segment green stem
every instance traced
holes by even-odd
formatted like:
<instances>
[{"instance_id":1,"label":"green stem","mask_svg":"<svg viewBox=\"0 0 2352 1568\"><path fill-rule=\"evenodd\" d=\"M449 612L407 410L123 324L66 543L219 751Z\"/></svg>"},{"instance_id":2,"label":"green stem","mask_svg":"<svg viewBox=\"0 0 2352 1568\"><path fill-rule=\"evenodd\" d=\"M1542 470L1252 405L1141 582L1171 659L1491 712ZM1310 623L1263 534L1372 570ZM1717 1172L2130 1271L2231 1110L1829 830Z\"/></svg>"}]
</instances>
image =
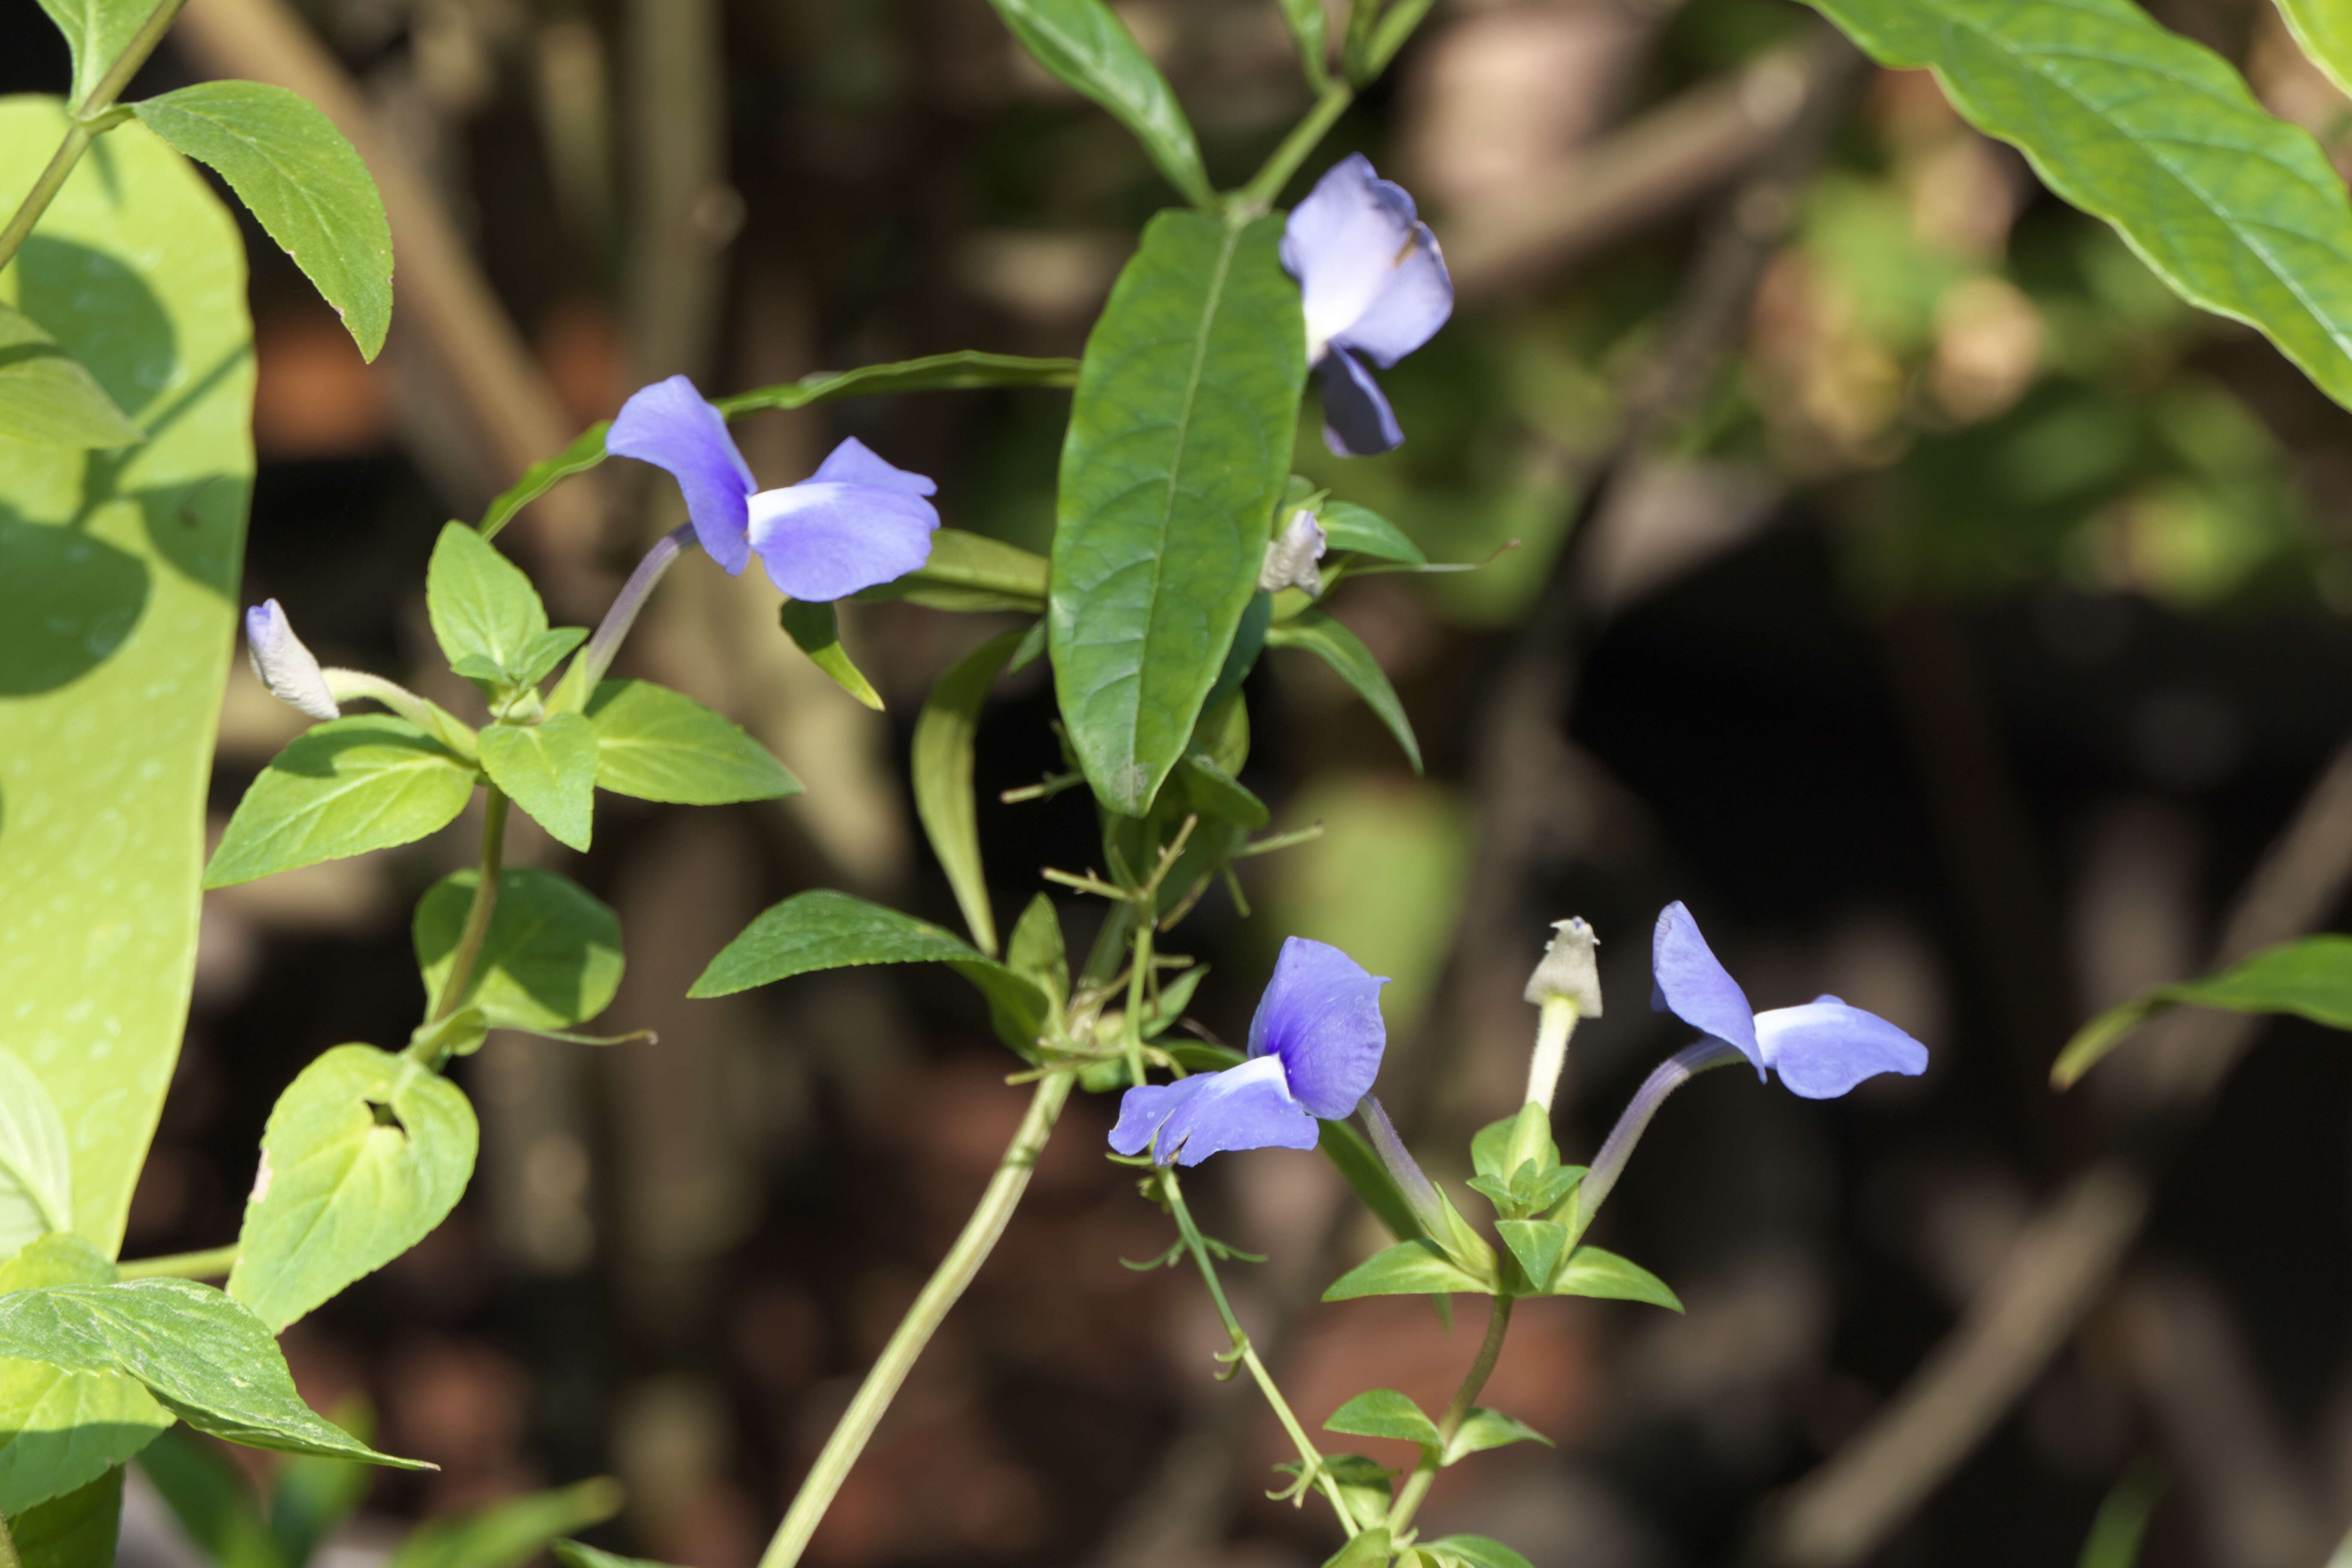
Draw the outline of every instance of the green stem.
<instances>
[{"instance_id":1,"label":"green stem","mask_svg":"<svg viewBox=\"0 0 2352 1568\"><path fill-rule=\"evenodd\" d=\"M71 110L71 121L60 145L0 235L0 268L6 267L97 135L118 120L110 114L115 100L161 42L185 0L162 0L82 102Z\"/></svg>"},{"instance_id":2,"label":"green stem","mask_svg":"<svg viewBox=\"0 0 2352 1568\"><path fill-rule=\"evenodd\" d=\"M479 877L450 969L427 1023L437 1023L457 1010L472 982L491 926L501 878L503 838L509 807L508 797L497 785L487 786Z\"/></svg>"},{"instance_id":3,"label":"green stem","mask_svg":"<svg viewBox=\"0 0 2352 1568\"><path fill-rule=\"evenodd\" d=\"M1146 981L1150 968L1156 926L1149 905L1139 908L1134 936L1127 1008L1122 1028L1123 1045L1131 1085L1139 1086L1145 1083L1141 1033L1141 1012L1145 998Z\"/></svg>"},{"instance_id":4,"label":"green stem","mask_svg":"<svg viewBox=\"0 0 2352 1568\"><path fill-rule=\"evenodd\" d=\"M152 1278L216 1279L229 1274L239 1256L239 1244L233 1243L211 1249L125 1261L117 1266L119 1277L123 1279Z\"/></svg>"},{"instance_id":5,"label":"green stem","mask_svg":"<svg viewBox=\"0 0 2352 1568\"><path fill-rule=\"evenodd\" d=\"M761 1560L758 1568L793 1568L824 1515L919 1356L997 1242L1021 1197L1074 1082L1070 1073L1057 1073L1040 1080L1024 1118L971 1218L889 1340L814 1462Z\"/></svg>"},{"instance_id":6,"label":"green stem","mask_svg":"<svg viewBox=\"0 0 2352 1568\"><path fill-rule=\"evenodd\" d=\"M1501 1352L1515 1299L1500 1293L1494 1298L1486 1335L1474 1362L1438 1425L1442 1442L1435 1452L1425 1450L1416 1468L1394 1500L1387 1522L1392 1537L1402 1534L1433 1483L1444 1451L1458 1434L1494 1369Z\"/></svg>"},{"instance_id":7,"label":"green stem","mask_svg":"<svg viewBox=\"0 0 2352 1568\"><path fill-rule=\"evenodd\" d=\"M1292 130L1257 174L1234 197L1230 211L1236 219L1246 222L1267 211L1303 163L1352 102L1354 89L1343 82L1334 82L1328 86L1307 114Z\"/></svg>"},{"instance_id":8,"label":"green stem","mask_svg":"<svg viewBox=\"0 0 2352 1568\"><path fill-rule=\"evenodd\" d=\"M1194 1259L1237 1353L1296 1447L1308 1475L1316 1477L1350 1540L1360 1533L1360 1525L1347 1505L1318 1449L1308 1437L1259 1357L1227 1300L1203 1237L1191 1215L1173 1169L1160 1167L1161 1191L1178 1225L1182 1242Z\"/></svg>"}]
</instances>

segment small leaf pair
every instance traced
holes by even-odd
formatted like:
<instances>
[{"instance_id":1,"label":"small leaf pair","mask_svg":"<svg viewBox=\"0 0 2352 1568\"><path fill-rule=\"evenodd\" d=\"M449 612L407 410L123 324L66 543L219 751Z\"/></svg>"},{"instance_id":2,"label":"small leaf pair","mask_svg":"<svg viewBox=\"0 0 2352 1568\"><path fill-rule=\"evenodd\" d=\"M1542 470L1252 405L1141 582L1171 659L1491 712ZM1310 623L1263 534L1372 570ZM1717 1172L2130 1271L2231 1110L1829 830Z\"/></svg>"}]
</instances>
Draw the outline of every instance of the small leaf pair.
<instances>
[{"instance_id":1,"label":"small leaf pair","mask_svg":"<svg viewBox=\"0 0 2352 1568\"><path fill-rule=\"evenodd\" d=\"M1391 1438L1417 1443L1441 1466L1450 1466L1474 1453L1527 1440L1553 1446L1550 1439L1517 1420L1488 1408L1473 1408L1450 1440L1443 1436L1440 1427L1409 1396L1391 1389L1374 1389L1349 1399L1323 1424L1326 1430L1349 1436Z\"/></svg>"}]
</instances>

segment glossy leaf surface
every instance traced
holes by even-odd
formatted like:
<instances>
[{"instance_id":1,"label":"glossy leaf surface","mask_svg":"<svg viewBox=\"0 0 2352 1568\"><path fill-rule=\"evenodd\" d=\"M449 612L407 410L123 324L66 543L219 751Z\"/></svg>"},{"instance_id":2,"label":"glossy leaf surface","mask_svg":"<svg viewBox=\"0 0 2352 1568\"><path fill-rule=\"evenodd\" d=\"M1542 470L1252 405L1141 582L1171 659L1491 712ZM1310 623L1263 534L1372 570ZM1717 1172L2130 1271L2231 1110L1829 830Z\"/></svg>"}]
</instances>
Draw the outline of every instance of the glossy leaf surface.
<instances>
[{"instance_id":1,"label":"glossy leaf surface","mask_svg":"<svg viewBox=\"0 0 2352 1568\"><path fill-rule=\"evenodd\" d=\"M26 1510L88 1485L142 1450L174 1419L137 1381L113 1372L70 1372L39 1361L0 1359L0 1515L12 1522ZM113 1265L79 1237L58 1234L32 1243L0 1266L0 1294L43 1286L107 1284L116 1277Z\"/></svg>"}]
</instances>

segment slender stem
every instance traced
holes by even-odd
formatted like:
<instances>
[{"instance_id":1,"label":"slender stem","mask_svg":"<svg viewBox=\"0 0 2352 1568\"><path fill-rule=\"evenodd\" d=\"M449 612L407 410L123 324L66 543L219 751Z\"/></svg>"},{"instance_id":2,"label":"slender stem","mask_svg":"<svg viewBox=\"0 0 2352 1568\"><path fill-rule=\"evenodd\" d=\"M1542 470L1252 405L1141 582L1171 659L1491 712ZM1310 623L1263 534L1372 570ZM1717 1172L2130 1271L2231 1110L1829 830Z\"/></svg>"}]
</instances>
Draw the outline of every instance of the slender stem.
<instances>
[{"instance_id":1,"label":"slender stem","mask_svg":"<svg viewBox=\"0 0 2352 1568\"><path fill-rule=\"evenodd\" d=\"M1122 1042L1131 1086L1145 1084L1141 1034L1141 1012L1145 998L1146 979L1150 970L1155 926L1148 909L1139 909L1133 942L1133 951L1129 982L1127 1008L1123 1021Z\"/></svg>"},{"instance_id":2,"label":"slender stem","mask_svg":"<svg viewBox=\"0 0 2352 1568\"><path fill-rule=\"evenodd\" d=\"M583 710L659 580L682 552L698 541L692 523L682 524L659 539L641 560L609 606L605 616L556 688L549 705L556 711Z\"/></svg>"},{"instance_id":3,"label":"slender stem","mask_svg":"<svg viewBox=\"0 0 2352 1568\"><path fill-rule=\"evenodd\" d=\"M1627 1105L1571 1197L1574 1217L1570 1221L1572 1234L1580 1236L1621 1175L1646 1126L1670 1094L1698 1073L1746 1059L1737 1047L1718 1039L1707 1038L1690 1046L1654 1069Z\"/></svg>"},{"instance_id":4,"label":"slender stem","mask_svg":"<svg viewBox=\"0 0 2352 1568\"><path fill-rule=\"evenodd\" d=\"M1486 1337L1476 1356L1438 1425L1442 1442L1435 1453L1426 1451L1393 1503L1387 1522L1392 1537L1403 1532L1431 1487L1444 1453L1459 1432L1494 1370L1503 1345L1514 1303L1514 1297L1496 1295L1494 1299Z\"/></svg>"},{"instance_id":5,"label":"slender stem","mask_svg":"<svg viewBox=\"0 0 2352 1568\"><path fill-rule=\"evenodd\" d=\"M1334 82L1328 86L1306 116L1292 130L1249 183L1234 197L1230 210L1237 219L1248 220L1268 210L1302 163L1351 103L1355 91L1344 82Z\"/></svg>"},{"instance_id":6,"label":"slender stem","mask_svg":"<svg viewBox=\"0 0 2352 1568\"><path fill-rule=\"evenodd\" d=\"M469 764L478 761L478 737L468 728L427 699L389 679L368 672L330 666L320 671L330 695L338 704L364 700L374 701L439 739Z\"/></svg>"},{"instance_id":7,"label":"slender stem","mask_svg":"<svg viewBox=\"0 0 2352 1568\"><path fill-rule=\"evenodd\" d=\"M1162 1193L1178 1225L1182 1243L1195 1260L1240 1362L1246 1367L1297 1450L1308 1474L1318 1480L1350 1540L1360 1533L1360 1524L1349 1509L1318 1449L1306 1433L1259 1357L1224 1293L1207 1247L1182 1198L1178 1180L1172 1168L1160 1168Z\"/></svg>"},{"instance_id":8,"label":"slender stem","mask_svg":"<svg viewBox=\"0 0 2352 1568\"><path fill-rule=\"evenodd\" d=\"M0 268L5 268L16 253L97 134L111 126L110 112L116 99L163 39L185 0L162 0L85 99L72 110L71 121L60 145L0 235Z\"/></svg>"},{"instance_id":9,"label":"slender stem","mask_svg":"<svg viewBox=\"0 0 2352 1568\"><path fill-rule=\"evenodd\" d=\"M450 969L427 1023L436 1023L456 1012L472 982L491 926L501 878L503 838L509 806L508 797L497 785L487 786L479 877Z\"/></svg>"},{"instance_id":10,"label":"slender stem","mask_svg":"<svg viewBox=\"0 0 2352 1568\"><path fill-rule=\"evenodd\" d=\"M1358 1106L1375 1150L1405 1196L1407 1204L1432 1238L1444 1233L1445 1227L1443 1206L1434 1185L1414 1161L1377 1098L1367 1093Z\"/></svg>"},{"instance_id":11,"label":"slender stem","mask_svg":"<svg viewBox=\"0 0 2352 1568\"><path fill-rule=\"evenodd\" d=\"M941 1321L958 1300L1001 1236L1023 1194L1073 1084L1070 1073L1057 1073L1040 1080L1022 1121L965 1227L893 1334L814 1462L761 1560L759 1568L793 1568L889 1404Z\"/></svg>"},{"instance_id":12,"label":"slender stem","mask_svg":"<svg viewBox=\"0 0 2352 1568\"><path fill-rule=\"evenodd\" d=\"M121 1262L118 1267L119 1278L125 1279L150 1278L217 1279L228 1275L239 1257L239 1244L234 1243L209 1249Z\"/></svg>"}]
</instances>

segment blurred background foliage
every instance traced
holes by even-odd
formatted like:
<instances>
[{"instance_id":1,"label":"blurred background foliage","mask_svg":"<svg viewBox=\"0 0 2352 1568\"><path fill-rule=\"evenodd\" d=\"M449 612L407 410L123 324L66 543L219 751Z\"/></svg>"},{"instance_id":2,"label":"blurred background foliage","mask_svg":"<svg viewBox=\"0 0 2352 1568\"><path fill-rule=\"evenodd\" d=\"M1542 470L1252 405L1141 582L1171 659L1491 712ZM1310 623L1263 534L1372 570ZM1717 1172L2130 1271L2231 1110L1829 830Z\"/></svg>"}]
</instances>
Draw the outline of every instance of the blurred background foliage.
<instances>
[{"instance_id":1,"label":"blurred background foliage","mask_svg":"<svg viewBox=\"0 0 2352 1568\"><path fill-rule=\"evenodd\" d=\"M1600 1238L1656 1268L1692 1309L1684 1319L1585 1300L1539 1303L1522 1317L1490 1401L1558 1438L1447 1476L1429 1504L1432 1529L1476 1529L1574 1568L1756 1561L1785 1488L1884 1435L1872 1420L2011 1258L2037 1205L2129 1121L2126 1090L2055 1100L2042 1077L2073 1023L2144 985L2199 971L2234 893L2325 763L2352 710L2352 448L2344 416L2248 330L2191 311L2108 232L2042 191L2021 157L1965 128L1925 75L1856 72L1781 0L1451 0L1339 128L1329 153L1361 148L1433 219L1462 293L1453 325L1386 379L1410 440L1389 457L1341 461L1303 426L1297 463L1341 497L1381 511L1435 559L1482 572L1342 584L1334 610L1402 691L1430 762L1408 769L1376 720L1314 660L1270 656L1251 683L1252 764L1279 828L1320 821L1319 840L1246 865L1244 921L1219 893L1193 922L1201 1023L1238 1040L1282 935L1320 937L1396 979L1386 994L1414 1132L1433 1169L1458 1178L1467 1131L1516 1105L1533 1016L1517 998L1549 918L1581 913L1602 938L1610 1011L1578 1037L1561 1133L1572 1159L1675 1041L1644 1007L1648 921L1667 898L1691 902L1762 1006L1832 991L1895 1019L1933 1049L1920 1082L1877 1081L1848 1102L1811 1106L1720 1074L1679 1098L1621 1191ZM866 1363L944 1247L1019 1113L983 1022L952 978L894 972L807 977L748 998L682 1001L688 982L756 909L793 889L843 886L954 923L947 885L921 847L902 778L912 718L932 678L995 627L899 605L844 605L845 639L889 701L874 715L816 675L782 636L759 574L673 574L624 661L725 709L807 782L806 798L686 816L607 801L611 829L577 858L518 822L512 854L566 868L618 907L631 934L615 1028L663 1038L594 1053L500 1037L466 1068L486 1123L474 1190L415 1252L289 1336L313 1405L365 1394L383 1443L445 1468L379 1479L331 1545L350 1568L382 1552L404 1519L609 1471L625 1481L624 1519L597 1540L694 1568L744 1568ZM1022 60L982 0L196 0L152 87L224 72L285 79L270 29L297 19L329 51L305 68L343 84L492 291L479 321L417 303L448 258L420 260L395 202L402 309L376 368L272 247L250 234L261 452L246 601L275 595L328 661L380 669L444 700L421 605L422 566L441 521L473 516L520 464L610 413L635 384L682 369L714 395L823 369L972 346L1074 354L1137 226L1169 196L1126 134ZM2168 1476L2141 1562L2298 1568L2317 1563L2352 1514L2352 1072L2340 1039L2292 1022L2188 1116L2142 1238L1979 1443L1862 1545L1804 1561L1987 1564L2074 1561L2104 1498ZM919 1370L819 1536L813 1560L845 1564L1319 1563L1313 1517L1257 1500L1277 1435L1214 1382L1219 1333L1194 1291L1117 1262L1163 1246L1164 1223L1098 1155L1108 1107L1078 1106L997 1256ZM131 1255L215 1245L231 1234L271 1098L303 1061L346 1039L392 1042L415 1012L403 910L457 851L438 844L207 894L195 1013L132 1221ZM1470 1352L1414 1301L1366 1301L1301 1313L1300 1300L1371 1242L1318 1161L1260 1152L1203 1173L1219 1234L1276 1255L1234 1270L1301 1414L1319 1420L1370 1368L1426 1404ZM764 482L800 478L845 433L936 478L951 524L1044 548L1066 396L1038 391L914 395L761 416L740 428ZM1118 7L1177 84L1221 181L1243 178L1308 100L1266 0L1129 0ZM1005 682L982 735L982 834L1009 912L1035 886L1030 868L1098 860L1076 796L1001 807L996 794L1058 768L1042 664ZM511 536L560 617L584 622L658 531L675 524L673 489L615 464L539 507ZM2294 49L2263 0L2162 0L2153 10L2246 69L2262 100L2352 166L2352 109ZM299 721L238 668L223 717L215 807L223 815ZM1530 615L1570 616L1558 700L1496 736L1495 687ZM1659 401L1647 382L1727 243L1756 251L1683 395ZM64 55L32 0L0 0L0 89L56 92ZM1839 106L1804 178L1757 179L1820 90ZM135 1496L126 1552L184 1563L190 1549ZM1535 756L1534 784L1493 784L1505 753ZM1496 797L1528 830L1497 849Z\"/></svg>"}]
</instances>

